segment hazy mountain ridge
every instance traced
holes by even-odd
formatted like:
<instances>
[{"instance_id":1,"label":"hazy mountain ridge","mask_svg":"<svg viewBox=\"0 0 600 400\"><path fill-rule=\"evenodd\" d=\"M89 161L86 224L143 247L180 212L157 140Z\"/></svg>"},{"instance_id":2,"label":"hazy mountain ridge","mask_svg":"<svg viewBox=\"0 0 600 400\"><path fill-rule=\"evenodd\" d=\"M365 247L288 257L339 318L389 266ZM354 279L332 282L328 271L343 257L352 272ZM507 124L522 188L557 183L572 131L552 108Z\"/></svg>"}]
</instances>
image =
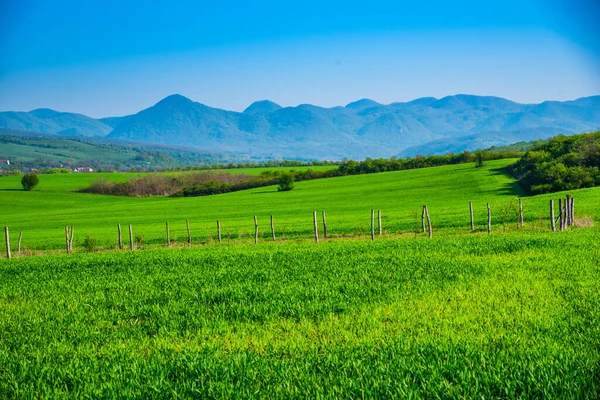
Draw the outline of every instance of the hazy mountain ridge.
<instances>
[{"instance_id":1,"label":"hazy mountain ridge","mask_svg":"<svg viewBox=\"0 0 600 400\"><path fill-rule=\"evenodd\" d=\"M63 113L44 109L28 112L0 112L0 127L54 133L105 136L109 138L200 148L204 150L241 152L258 156L294 158L327 158L331 159L377 157L453 152L484 147L504 145L517 141L544 138L561 133L569 134L598 129L600 125L600 95L563 102L549 101L538 104L522 104L498 97L460 94L439 99L428 97L384 105L369 99L362 99L341 107L326 108L305 104L294 107L284 107L267 100L254 102L242 113L213 108L179 95L169 96L150 107L130 116L93 119L79 114Z\"/></svg>"},{"instance_id":2,"label":"hazy mountain ridge","mask_svg":"<svg viewBox=\"0 0 600 400\"><path fill-rule=\"evenodd\" d=\"M48 109L37 109L29 112L0 112L0 128L14 129L18 130L55 134L90 136L105 136L111 132L113 128L99 120L91 118L81 114L61 112Z\"/></svg>"}]
</instances>

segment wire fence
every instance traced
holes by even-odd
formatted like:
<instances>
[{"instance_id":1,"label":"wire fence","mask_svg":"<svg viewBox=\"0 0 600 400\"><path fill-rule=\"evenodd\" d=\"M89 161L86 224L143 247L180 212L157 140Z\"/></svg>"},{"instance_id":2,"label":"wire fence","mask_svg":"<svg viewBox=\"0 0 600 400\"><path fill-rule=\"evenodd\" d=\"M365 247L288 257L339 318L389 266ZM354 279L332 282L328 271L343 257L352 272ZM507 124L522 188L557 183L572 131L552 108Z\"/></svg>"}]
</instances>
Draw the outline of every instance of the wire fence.
<instances>
[{"instance_id":1,"label":"wire fence","mask_svg":"<svg viewBox=\"0 0 600 400\"><path fill-rule=\"evenodd\" d=\"M526 223L529 230L563 231L576 224L573 196L568 195L556 204L552 199L545 218L539 212L527 214L522 199L507 206L492 208L488 202L485 209L479 205L474 212L473 202L468 203L463 217L457 218L455 211L434 215L426 205L411 212L385 214L382 210L373 209L360 220L345 219L343 215L328 214L324 211L315 211L302 220L286 218L277 219L277 215L248 216L242 224L239 218L230 220L200 221L192 219L180 219L176 221L165 221L161 228L156 224L118 224L108 227L89 229L66 225L61 246L59 236L55 235L37 247L30 246L26 249L23 245L23 237L32 236L39 240L39 233L32 230L27 232L19 231L17 244L11 246L9 226L5 227L6 258L29 255L61 250L67 253L112 250L133 250L163 247L191 247L215 244L228 245L271 242L302 241L312 240L316 242L348 238L369 238L373 240L382 237L409 235L433 238L438 231L446 234L491 233L495 231L504 232L509 229L523 229Z\"/></svg>"}]
</instances>

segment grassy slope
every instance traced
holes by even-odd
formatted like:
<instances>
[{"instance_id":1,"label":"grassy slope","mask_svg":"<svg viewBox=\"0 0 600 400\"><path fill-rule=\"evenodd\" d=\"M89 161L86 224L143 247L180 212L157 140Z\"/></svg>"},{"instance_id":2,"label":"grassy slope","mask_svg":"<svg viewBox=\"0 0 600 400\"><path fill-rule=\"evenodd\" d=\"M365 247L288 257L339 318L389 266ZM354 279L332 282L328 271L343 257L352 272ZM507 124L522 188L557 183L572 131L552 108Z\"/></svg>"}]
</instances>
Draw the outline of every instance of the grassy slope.
<instances>
[{"instance_id":1,"label":"grassy slope","mask_svg":"<svg viewBox=\"0 0 600 400\"><path fill-rule=\"evenodd\" d=\"M85 175L43 176L39 188L29 193L18 190L18 179L13 177L0 178L0 202L10 205L0 211L1 224L9 226L13 232L24 230L23 244L27 248L62 248L64 237L64 226L68 224L76 227L76 240L81 241L87 234L97 238L105 248L116 244L116 224L133 224L135 234L144 233L147 243L164 243L164 222L169 221L173 238L181 240L185 235L185 219L190 218L194 242L210 240L216 235L215 220L221 220L224 235L248 237L253 233L253 216L257 214L261 232L267 234L269 215L274 214L277 235L311 237L313 210L326 210L329 230L331 235L368 233L371 208L383 210L383 226L387 232L414 232L422 204L428 204L436 234L455 233L469 233L468 201L473 201L479 230L486 224L486 202L492 205L495 232L500 228L502 211L505 211L508 229L514 227L515 215L506 211L509 204L515 205L517 193L512 179L499 172L498 168L508 165L510 160L488 162L488 167L478 169L469 164L386 173L335 178L296 183L294 191L283 193L277 192L276 187L265 187L252 190L206 197L173 199L167 198L128 198L61 192L81 185L96 174ZM547 229L548 199L553 196L540 196L525 199L525 219L530 229ZM599 193L598 188L574 191L578 215L588 215L597 220L600 215L595 199ZM125 174L115 174L115 178L125 179Z\"/></svg>"},{"instance_id":2,"label":"grassy slope","mask_svg":"<svg viewBox=\"0 0 600 400\"><path fill-rule=\"evenodd\" d=\"M132 151L115 150L104 148L81 142L66 140L53 140L49 139L45 140L36 138L37 146L13 143L4 143L0 145L0 151L3 156L8 157L12 159L16 158L27 161L31 161L39 158L48 159L55 161L62 161L71 160L75 162L82 161L107 158L108 154L111 161L121 162L125 162L133 158L138 154ZM41 147L38 145L43 145L60 146L57 148L47 148Z\"/></svg>"}]
</instances>

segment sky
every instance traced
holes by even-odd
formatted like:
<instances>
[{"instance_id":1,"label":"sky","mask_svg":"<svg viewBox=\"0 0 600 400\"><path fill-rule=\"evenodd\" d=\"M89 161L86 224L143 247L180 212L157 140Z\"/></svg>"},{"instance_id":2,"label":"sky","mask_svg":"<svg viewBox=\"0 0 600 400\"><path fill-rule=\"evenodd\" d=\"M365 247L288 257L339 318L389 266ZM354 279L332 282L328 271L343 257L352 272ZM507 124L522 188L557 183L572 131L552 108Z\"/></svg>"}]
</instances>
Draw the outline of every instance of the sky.
<instances>
[{"instance_id":1,"label":"sky","mask_svg":"<svg viewBox=\"0 0 600 400\"><path fill-rule=\"evenodd\" d=\"M368 97L383 104L430 96L439 97L461 93L498 96L525 103L537 103L547 100L568 100L600 93L600 0L404 1L247 1L128 1L0 0L0 110L27 111L42 107L100 117L126 115L151 106L170 94L178 93L209 106L241 111L254 101L268 99L287 107L305 103L329 107L341 105Z\"/></svg>"}]
</instances>

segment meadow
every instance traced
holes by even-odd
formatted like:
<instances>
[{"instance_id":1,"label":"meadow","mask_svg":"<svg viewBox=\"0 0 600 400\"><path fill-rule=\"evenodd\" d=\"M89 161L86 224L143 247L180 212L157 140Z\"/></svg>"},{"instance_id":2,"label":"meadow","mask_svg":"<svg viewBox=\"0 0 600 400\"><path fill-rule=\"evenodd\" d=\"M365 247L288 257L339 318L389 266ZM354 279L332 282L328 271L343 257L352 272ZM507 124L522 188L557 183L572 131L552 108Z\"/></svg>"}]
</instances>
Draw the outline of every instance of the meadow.
<instances>
[{"instance_id":1,"label":"meadow","mask_svg":"<svg viewBox=\"0 0 600 400\"><path fill-rule=\"evenodd\" d=\"M525 226L517 230L515 208L520 190L501 169L514 160L497 160L480 169L469 164L299 182L291 192L279 192L273 187L198 198L123 198L70 192L65 183L24 192L0 178L0 220L14 232L24 231L24 248L45 255L0 260L0 393L9 398L165 398L600 398L600 229L592 224L600 218L599 188L572 191L579 225L565 232L549 232L548 202L566 193L523 198ZM105 249L116 248L116 223L130 224L147 239L143 250L85 253L80 242L71 256L64 254L64 225L74 225L77 240L92 234ZM327 210L329 238L312 244L312 211ZM370 209L382 209L385 235L370 241ZM421 205L428 204L434 229L433 240L419 232ZM190 218L194 247L185 249L185 218ZM169 220L175 249L165 249L164 223ZM468 201L474 201L477 231L470 233ZM492 235L486 233L486 202L492 205L493 220ZM221 219L225 240L220 246L215 240L215 219ZM261 235L258 246L253 244L253 214L258 216ZM272 243L266 221L274 214L277 240Z\"/></svg>"},{"instance_id":2,"label":"meadow","mask_svg":"<svg viewBox=\"0 0 600 400\"><path fill-rule=\"evenodd\" d=\"M189 218L193 244L215 243L217 233L215 221L220 220L223 238L235 243L252 241L254 236L253 215L257 216L261 242L271 237L269 219L273 214L277 239L312 239L313 224L312 213L326 211L329 237L367 236L370 230L370 209L382 210L383 229L388 234L414 234L419 227L422 204L428 204L435 235L470 234L468 202L473 201L478 232L486 232L487 216L486 202L492 206L493 232L515 230L517 217L514 211L521 193L513 180L499 170L515 160L489 161L485 168L475 168L473 163L405 171L350 176L298 182L291 192L280 192L273 186L219 195L191 198L131 198L77 193L72 193L94 179L112 174L42 175L38 188L31 192L21 191L18 177L0 177L0 201L5 205L0 212L0 223L10 228L14 237L23 230L23 247L31 251L64 249L64 226L75 226L75 250L82 250L81 244L87 235L94 237L101 248L114 248L117 244L117 224L132 225L134 236L143 235L145 246L165 245L166 241L165 223L169 222L172 240L175 244L187 242L185 220ZM524 198L525 229L539 231L549 230L548 201L559 194ZM597 206L598 189L584 189L571 192L576 200L577 216L598 220L600 212ZM114 174L114 179L126 179L128 174Z\"/></svg>"}]
</instances>

